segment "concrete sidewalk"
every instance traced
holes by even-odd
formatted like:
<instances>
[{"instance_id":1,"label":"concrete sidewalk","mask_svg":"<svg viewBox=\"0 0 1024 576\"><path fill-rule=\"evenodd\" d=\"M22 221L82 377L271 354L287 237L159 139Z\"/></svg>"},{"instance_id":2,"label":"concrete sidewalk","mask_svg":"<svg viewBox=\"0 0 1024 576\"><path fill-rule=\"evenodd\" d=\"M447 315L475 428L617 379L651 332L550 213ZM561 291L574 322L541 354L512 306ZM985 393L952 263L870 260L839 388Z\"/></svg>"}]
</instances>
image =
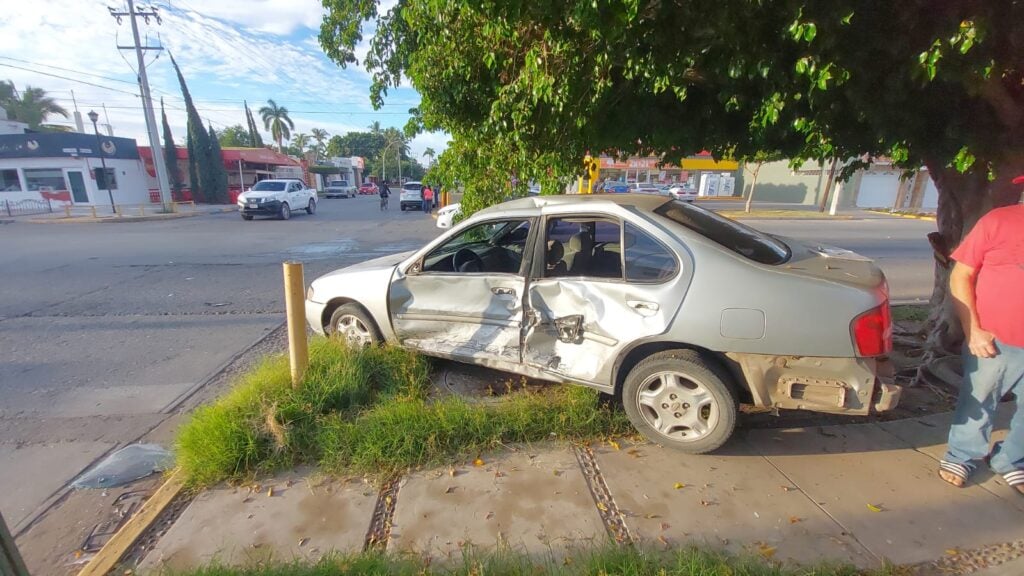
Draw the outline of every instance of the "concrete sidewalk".
<instances>
[{"instance_id":1,"label":"concrete sidewalk","mask_svg":"<svg viewBox=\"0 0 1024 576\"><path fill-rule=\"evenodd\" d=\"M983 574L1001 575L1024 555L1024 499L985 471L965 489L951 488L936 477L936 464L943 451L950 415L943 414L896 422L796 429L741 431L725 450L713 455L688 456L647 443L609 442L584 448L563 445L523 446L450 468L413 472L379 490L364 481L331 479L306 468L241 487L220 487L200 493L144 557L139 570L191 568L210 561L237 564L268 560L316 559L330 551L352 552L376 548L413 553L436 560L459 556L469 543L485 549L503 544L528 553L547 554L605 543L610 539L666 547L691 544L793 562L839 561L867 568L890 563L917 566L917 574L965 574L1000 565ZM1009 413L1001 413L1001 431Z\"/></svg>"},{"instance_id":2,"label":"concrete sidewalk","mask_svg":"<svg viewBox=\"0 0 1024 576\"><path fill-rule=\"evenodd\" d=\"M72 208L70 217L62 208L51 213L16 217L13 221L21 221L39 224L108 223L122 223L167 220L238 211L238 207L234 205L210 205L204 204L179 206L177 212L169 213L160 212L161 205L137 205L121 207L121 214L115 214L109 206L96 208L95 212L91 208L81 207Z\"/></svg>"}]
</instances>

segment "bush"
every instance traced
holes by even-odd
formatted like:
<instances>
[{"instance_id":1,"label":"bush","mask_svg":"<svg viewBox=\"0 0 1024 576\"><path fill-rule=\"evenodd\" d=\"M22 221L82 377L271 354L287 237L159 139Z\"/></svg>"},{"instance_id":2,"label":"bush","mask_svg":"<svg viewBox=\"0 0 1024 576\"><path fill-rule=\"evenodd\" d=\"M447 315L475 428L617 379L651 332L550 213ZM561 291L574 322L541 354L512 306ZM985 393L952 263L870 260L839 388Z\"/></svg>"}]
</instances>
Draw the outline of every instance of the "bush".
<instances>
[{"instance_id":1,"label":"bush","mask_svg":"<svg viewBox=\"0 0 1024 576\"><path fill-rule=\"evenodd\" d=\"M233 390L212 404L199 408L180 430L176 445L177 462L191 485L205 485L258 472L269 472L303 463L318 464L329 472L386 475L409 467L440 463L448 459L477 454L505 443L533 442L552 438L578 440L623 433L631 429L623 414L602 405L597 391L577 386L559 386L541 391L515 390L493 404L473 404L457 397L430 398L429 361L413 353L393 347L352 349L337 341L320 338L310 342L310 364L300 388L291 388L287 356L274 355L240 378Z\"/></svg>"}]
</instances>

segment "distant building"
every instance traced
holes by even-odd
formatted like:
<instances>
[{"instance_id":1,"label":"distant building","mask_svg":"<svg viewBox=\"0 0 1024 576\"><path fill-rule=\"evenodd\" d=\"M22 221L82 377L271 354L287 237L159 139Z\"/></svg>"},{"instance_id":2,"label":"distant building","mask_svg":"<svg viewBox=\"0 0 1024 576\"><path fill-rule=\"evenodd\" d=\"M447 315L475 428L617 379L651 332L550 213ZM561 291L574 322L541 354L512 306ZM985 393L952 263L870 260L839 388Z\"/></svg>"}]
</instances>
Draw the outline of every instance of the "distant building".
<instances>
[{"instance_id":1,"label":"distant building","mask_svg":"<svg viewBox=\"0 0 1024 576\"><path fill-rule=\"evenodd\" d=\"M222 160L228 175L229 196L232 202L241 191L250 187L257 181L272 178L294 178L307 180L302 162L268 148L227 147L222 149ZM159 202L159 192L151 150L148 146L140 146L139 153L145 166L149 191L155 202ZM177 169L183 183L185 183L184 200L191 200L191 185L189 181L188 160L188 149L181 145L177 150Z\"/></svg>"},{"instance_id":2,"label":"distant building","mask_svg":"<svg viewBox=\"0 0 1024 576\"><path fill-rule=\"evenodd\" d=\"M0 134L0 202L37 201L49 201L61 205L108 205L112 194L115 203L123 205L149 203L145 174L134 139L101 136L98 148L96 135L64 132L22 133ZM101 156L107 167L106 175L102 170ZM0 119L0 128L10 122ZM109 182L109 196L104 181Z\"/></svg>"},{"instance_id":3,"label":"distant building","mask_svg":"<svg viewBox=\"0 0 1024 576\"><path fill-rule=\"evenodd\" d=\"M727 183L739 178L739 163L731 160L716 160L708 151L700 154L684 158L678 165L662 163L661 157L629 157L621 159L606 155L600 156L600 168L599 179L604 180L634 182L649 182L663 185L667 184L682 183L692 188L704 190L709 195L731 195L732 189L728 186L719 186L723 182Z\"/></svg>"},{"instance_id":4,"label":"distant building","mask_svg":"<svg viewBox=\"0 0 1024 576\"><path fill-rule=\"evenodd\" d=\"M14 120L8 119L6 110L2 107L0 107L0 135L13 134L22 134L28 131L28 124Z\"/></svg>"}]
</instances>

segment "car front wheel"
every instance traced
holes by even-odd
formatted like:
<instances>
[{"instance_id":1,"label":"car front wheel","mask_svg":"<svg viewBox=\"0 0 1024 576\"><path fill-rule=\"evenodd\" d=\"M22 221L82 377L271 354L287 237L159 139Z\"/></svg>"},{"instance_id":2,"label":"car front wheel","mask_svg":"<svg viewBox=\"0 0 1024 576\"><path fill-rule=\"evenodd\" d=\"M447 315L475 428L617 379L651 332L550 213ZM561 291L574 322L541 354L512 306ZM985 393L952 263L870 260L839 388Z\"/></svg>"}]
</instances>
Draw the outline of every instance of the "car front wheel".
<instances>
[{"instance_id":1,"label":"car front wheel","mask_svg":"<svg viewBox=\"0 0 1024 576\"><path fill-rule=\"evenodd\" d=\"M344 340L353 347L364 347L378 344L383 340L375 323L364 310L361 306L354 303L348 303L337 308L333 313L330 320L329 329L330 334Z\"/></svg>"},{"instance_id":2,"label":"car front wheel","mask_svg":"<svg viewBox=\"0 0 1024 576\"><path fill-rule=\"evenodd\" d=\"M670 350L651 355L637 364L629 373L622 387L622 401L626 414L635 428L651 441L692 454L701 454L715 450L727 441L735 429L737 418L737 402L731 381L725 372L693 350Z\"/></svg>"},{"instance_id":3,"label":"car front wheel","mask_svg":"<svg viewBox=\"0 0 1024 576\"><path fill-rule=\"evenodd\" d=\"M316 204L315 200L311 199L310 199L307 206L306 210L309 215L313 215L315 213L316 209Z\"/></svg>"},{"instance_id":4,"label":"car front wheel","mask_svg":"<svg viewBox=\"0 0 1024 576\"><path fill-rule=\"evenodd\" d=\"M279 213L279 218L282 220L288 220L291 216L291 211L289 205L286 203L282 203Z\"/></svg>"}]
</instances>

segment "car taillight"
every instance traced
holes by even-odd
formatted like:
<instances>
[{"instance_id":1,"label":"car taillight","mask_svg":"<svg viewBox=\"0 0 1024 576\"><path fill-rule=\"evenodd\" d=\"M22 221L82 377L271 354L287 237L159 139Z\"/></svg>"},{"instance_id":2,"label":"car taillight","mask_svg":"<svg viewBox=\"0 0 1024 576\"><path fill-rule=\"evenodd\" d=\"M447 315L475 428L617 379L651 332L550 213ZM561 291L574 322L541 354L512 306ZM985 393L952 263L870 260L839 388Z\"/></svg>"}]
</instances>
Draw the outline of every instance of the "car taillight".
<instances>
[{"instance_id":1,"label":"car taillight","mask_svg":"<svg viewBox=\"0 0 1024 576\"><path fill-rule=\"evenodd\" d=\"M887 302L856 317L851 324L851 329L858 356L863 357L879 356L888 353L892 350L892 326L890 308Z\"/></svg>"}]
</instances>

